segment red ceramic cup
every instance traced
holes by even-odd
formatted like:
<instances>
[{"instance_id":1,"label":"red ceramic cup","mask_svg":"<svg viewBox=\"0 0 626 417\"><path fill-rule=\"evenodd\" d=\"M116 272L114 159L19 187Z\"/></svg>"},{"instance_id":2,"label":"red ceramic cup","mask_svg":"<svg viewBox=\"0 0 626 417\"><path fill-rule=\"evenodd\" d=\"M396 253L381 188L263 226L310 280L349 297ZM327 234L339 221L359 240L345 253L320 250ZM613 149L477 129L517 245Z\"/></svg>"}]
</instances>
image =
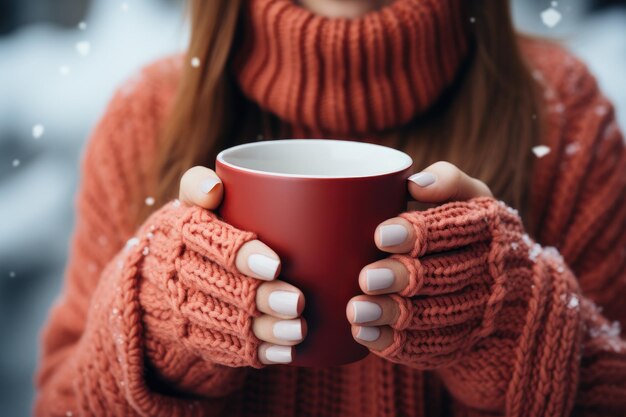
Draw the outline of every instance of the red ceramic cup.
<instances>
[{"instance_id":1,"label":"red ceramic cup","mask_svg":"<svg viewBox=\"0 0 626 417\"><path fill-rule=\"evenodd\" d=\"M293 365L322 367L346 364L366 357L369 351L353 339L345 311L348 300L361 292L358 283L359 272L364 266L385 256L374 244L374 230L379 223L406 210L408 198L407 178L413 162L408 155L395 149L368 143L335 140L289 139L257 142L237 146L223 151L217 156L216 171L224 186L224 198L218 212L225 221L243 230L253 231L280 256L282 264L280 279L299 287L305 295L305 308L303 314L308 326L308 336L297 346Z\"/></svg>"}]
</instances>

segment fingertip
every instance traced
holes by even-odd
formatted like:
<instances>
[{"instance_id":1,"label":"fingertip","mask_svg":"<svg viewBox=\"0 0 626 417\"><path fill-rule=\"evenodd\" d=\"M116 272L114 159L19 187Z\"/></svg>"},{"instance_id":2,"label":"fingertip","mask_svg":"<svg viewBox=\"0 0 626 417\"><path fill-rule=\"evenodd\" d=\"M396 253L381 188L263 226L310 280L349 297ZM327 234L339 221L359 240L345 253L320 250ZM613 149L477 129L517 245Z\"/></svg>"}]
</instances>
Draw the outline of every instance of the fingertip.
<instances>
[{"instance_id":1,"label":"fingertip","mask_svg":"<svg viewBox=\"0 0 626 417\"><path fill-rule=\"evenodd\" d=\"M220 179L214 171L208 168L200 166L196 166L186 171L181 178L180 184L179 199L184 202L210 210L214 210L220 205L223 195L223 185Z\"/></svg>"},{"instance_id":2,"label":"fingertip","mask_svg":"<svg viewBox=\"0 0 626 417\"><path fill-rule=\"evenodd\" d=\"M255 278L270 281L276 279L279 275L282 267L280 259L276 252L259 240L255 239L243 244L236 255L236 266L239 271L245 275Z\"/></svg>"},{"instance_id":3,"label":"fingertip","mask_svg":"<svg viewBox=\"0 0 626 417\"><path fill-rule=\"evenodd\" d=\"M261 363L269 365L276 364L284 364L291 363L295 356L295 347L291 346L277 345L265 342L258 347L258 356Z\"/></svg>"}]
</instances>

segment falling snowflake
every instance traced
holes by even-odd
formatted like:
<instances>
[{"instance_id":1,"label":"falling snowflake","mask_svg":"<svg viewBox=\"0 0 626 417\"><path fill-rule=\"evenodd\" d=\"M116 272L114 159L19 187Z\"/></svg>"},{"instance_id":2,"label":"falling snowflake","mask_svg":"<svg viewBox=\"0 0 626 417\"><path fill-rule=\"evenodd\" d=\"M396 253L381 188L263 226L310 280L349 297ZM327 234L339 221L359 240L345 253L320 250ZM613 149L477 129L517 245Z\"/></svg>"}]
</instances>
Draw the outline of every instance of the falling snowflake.
<instances>
[{"instance_id":1,"label":"falling snowflake","mask_svg":"<svg viewBox=\"0 0 626 417\"><path fill-rule=\"evenodd\" d=\"M519 244L517 242L513 242L512 244L511 242L511 247L513 250L517 250L519 248Z\"/></svg>"},{"instance_id":2,"label":"falling snowflake","mask_svg":"<svg viewBox=\"0 0 626 417\"><path fill-rule=\"evenodd\" d=\"M567 307L570 309L576 309L579 305L579 300L577 296L576 295L572 295L568 302Z\"/></svg>"},{"instance_id":3,"label":"falling snowflake","mask_svg":"<svg viewBox=\"0 0 626 417\"><path fill-rule=\"evenodd\" d=\"M580 149L580 147L579 143L575 142L568 144L565 149L565 153L568 155L572 155L577 153Z\"/></svg>"},{"instance_id":4,"label":"falling snowflake","mask_svg":"<svg viewBox=\"0 0 626 417\"><path fill-rule=\"evenodd\" d=\"M122 3L120 7L123 12L127 12L129 9L129 4L125 2L123 3Z\"/></svg>"},{"instance_id":5,"label":"falling snowflake","mask_svg":"<svg viewBox=\"0 0 626 417\"><path fill-rule=\"evenodd\" d=\"M18 159L14 159L12 162L12 166L14 167L18 167L20 164L20 160Z\"/></svg>"},{"instance_id":6,"label":"falling snowflake","mask_svg":"<svg viewBox=\"0 0 626 417\"><path fill-rule=\"evenodd\" d=\"M147 197L145 200L145 204L149 206L153 206L155 203L155 199L152 197Z\"/></svg>"},{"instance_id":7,"label":"falling snowflake","mask_svg":"<svg viewBox=\"0 0 626 417\"><path fill-rule=\"evenodd\" d=\"M66 414L67 417L72 417L73 415L72 411L67 411Z\"/></svg>"},{"instance_id":8,"label":"falling snowflake","mask_svg":"<svg viewBox=\"0 0 626 417\"><path fill-rule=\"evenodd\" d=\"M85 21L81 21L78 25L79 30L86 30L87 26L87 23Z\"/></svg>"},{"instance_id":9,"label":"falling snowflake","mask_svg":"<svg viewBox=\"0 0 626 417\"><path fill-rule=\"evenodd\" d=\"M132 237L134 238L131 238L127 241L125 246L125 250L127 250L139 244L139 239L136 237Z\"/></svg>"},{"instance_id":10,"label":"falling snowflake","mask_svg":"<svg viewBox=\"0 0 626 417\"><path fill-rule=\"evenodd\" d=\"M608 110L606 106L602 105L598 105L595 109L595 113L599 116L603 116L607 114L608 112Z\"/></svg>"},{"instance_id":11,"label":"falling snowflake","mask_svg":"<svg viewBox=\"0 0 626 417\"><path fill-rule=\"evenodd\" d=\"M475 16L474 18L473 16L469 18L469 20L471 23L475 23L476 21Z\"/></svg>"},{"instance_id":12,"label":"falling snowflake","mask_svg":"<svg viewBox=\"0 0 626 417\"><path fill-rule=\"evenodd\" d=\"M9 273L9 277L11 278L15 278L16 276L16 272L14 271L10 271Z\"/></svg>"},{"instance_id":13,"label":"falling snowflake","mask_svg":"<svg viewBox=\"0 0 626 417\"><path fill-rule=\"evenodd\" d=\"M558 6L558 2L556 1L552 1L551 4L552 7L555 8Z\"/></svg>"},{"instance_id":14,"label":"falling snowflake","mask_svg":"<svg viewBox=\"0 0 626 417\"><path fill-rule=\"evenodd\" d=\"M200 66L201 62L199 58L197 57L193 57L191 60L191 66L195 68L201 67Z\"/></svg>"},{"instance_id":15,"label":"falling snowflake","mask_svg":"<svg viewBox=\"0 0 626 417\"><path fill-rule=\"evenodd\" d=\"M69 75L70 71L70 67L66 65L61 65L59 68L59 74L63 76L65 76Z\"/></svg>"},{"instance_id":16,"label":"falling snowflake","mask_svg":"<svg viewBox=\"0 0 626 417\"><path fill-rule=\"evenodd\" d=\"M42 137L45 131L45 129L43 125L41 124L37 124L33 126L32 130L32 134L33 138L38 139Z\"/></svg>"},{"instance_id":17,"label":"falling snowflake","mask_svg":"<svg viewBox=\"0 0 626 417\"><path fill-rule=\"evenodd\" d=\"M180 200L179 199L175 199L172 204L173 207L175 208L179 208L181 204Z\"/></svg>"},{"instance_id":18,"label":"falling snowflake","mask_svg":"<svg viewBox=\"0 0 626 417\"><path fill-rule=\"evenodd\" d=\"M561 13L552 7L541 12L541 18L543 22L547 27L552 28L560 22L562 17Z\"/></svg>"},{"instance_id":19,"label":"falling snowflake","mask_svg":"<svg viewBox=\"0 0 626 417\"><path fill-rule=\"evenodd\" d=\"M532 152L534 153L537 158L542 158L547 155L551 151L549 147L544 145L540 145L532 148Z\"/></svg>"},{"instance_id":20,"label":"falling snowflake","mask_svg":"<svg viewBox=\"0 0 626 417\"><path fill-rule=\"evenodd\" d=\"M90 54L91 50L91 45L89 41L81 41L76 43L75 47L77 52L82 56L86 56Z\"/></svg>"},{"instance_id":21,"label":"falling snowflake","mask_svg":"<svg viewBox=\"0 0 626 417\"><path fill-rule=\"evenodd\" d=\"M143 255L146 256L150 253L150 251L149 247L145 246L142 252Z\"/></svg>"}]
</instances>

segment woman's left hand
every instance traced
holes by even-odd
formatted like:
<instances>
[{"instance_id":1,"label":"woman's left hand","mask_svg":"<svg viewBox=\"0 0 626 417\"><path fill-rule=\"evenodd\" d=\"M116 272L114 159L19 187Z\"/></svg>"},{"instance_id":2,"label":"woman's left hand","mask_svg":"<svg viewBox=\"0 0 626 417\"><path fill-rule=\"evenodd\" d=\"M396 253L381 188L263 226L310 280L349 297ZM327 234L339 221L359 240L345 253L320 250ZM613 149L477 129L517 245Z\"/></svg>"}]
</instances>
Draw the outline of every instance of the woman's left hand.
<instances>
[{"instance_id":1,"label":"woman's left hand","mask_svg":"<svg viewBox=\"0 0 626 417\"><path fill-rule=\"evenodd\" d=\"M410 275L405 262L401 262L402 257L409 257L416 246L416 230L409 221L401 217L395 217L381 223L376 229L374 238L377 247L381 250L395 255L368 265L363 268L359 276L359 286L365 294L353 297L348 303L345 314L352 325L352 333L356 341L366 346L373 351L380 352L392 344L394 337L394 327L403 314L399 294L407 294L410 284ZM417 201L422 203L439 204L451 201L463 201L478 197L492 197L491 191L483 182L469 176L452 164L445 162L437 162L419 173L412 176L408 185L411 196Z\"/></svg>"}]
</instances>

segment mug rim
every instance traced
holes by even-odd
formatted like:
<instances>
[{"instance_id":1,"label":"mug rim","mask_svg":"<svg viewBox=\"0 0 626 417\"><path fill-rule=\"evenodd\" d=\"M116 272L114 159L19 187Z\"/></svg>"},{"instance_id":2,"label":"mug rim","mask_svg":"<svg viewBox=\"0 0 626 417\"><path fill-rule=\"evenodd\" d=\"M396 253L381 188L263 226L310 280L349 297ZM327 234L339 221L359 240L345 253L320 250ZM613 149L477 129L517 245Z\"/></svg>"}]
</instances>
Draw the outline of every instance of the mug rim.
<instances>
[{"instance_id":1,"label":"mug rim","mask_svg":"<svg viewBox=\"0 0 626 417\"><path fill-rule=\"evenodd\" d=\"M257 175L264 175L276 177L310 179L340 179L381 177L398 173L410 168L413 164L412 158L404 152L397 149L382 145L366 142L353 141L334 139L272 139L246 143L225 149L218 153L215 161L231 169ZM324 175L283 173L260 170L235 165L223 159L227 154L244 148L266 146L270 144L282 143L322 142L345 143L351 146L362 146L380 148L384 148L386 152L397 153L400 157L405 159L405 163L396 168L382 172L369 175Z\"/></svg>"}]
</instances>

